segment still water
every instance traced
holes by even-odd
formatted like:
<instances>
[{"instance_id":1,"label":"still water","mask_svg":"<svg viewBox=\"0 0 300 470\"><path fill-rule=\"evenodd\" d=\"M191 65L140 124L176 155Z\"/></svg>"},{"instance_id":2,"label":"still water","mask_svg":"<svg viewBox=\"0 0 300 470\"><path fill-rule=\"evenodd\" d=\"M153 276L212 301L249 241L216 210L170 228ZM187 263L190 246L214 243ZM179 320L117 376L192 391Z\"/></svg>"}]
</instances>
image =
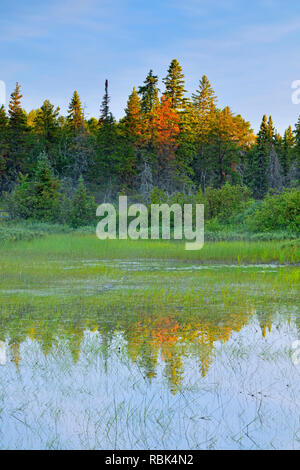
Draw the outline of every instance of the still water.
<instances>
[{"instance_id":1,"label":"still water","mask_svg":"<svg viewBox=\"0 0 300 470\"><path fill-rule=\"evenodd\" d=\"M127 261L87 260L72 264L56 261L60 272L56 281L47 279L34 287L23 282L1 289L0 352L0 449L292 449L300 449L300 358L295 341L300 340L299 291L299 270L295 267L266 265L252 266L208 266L156 261Z\"/></svg>"}]
</instances>

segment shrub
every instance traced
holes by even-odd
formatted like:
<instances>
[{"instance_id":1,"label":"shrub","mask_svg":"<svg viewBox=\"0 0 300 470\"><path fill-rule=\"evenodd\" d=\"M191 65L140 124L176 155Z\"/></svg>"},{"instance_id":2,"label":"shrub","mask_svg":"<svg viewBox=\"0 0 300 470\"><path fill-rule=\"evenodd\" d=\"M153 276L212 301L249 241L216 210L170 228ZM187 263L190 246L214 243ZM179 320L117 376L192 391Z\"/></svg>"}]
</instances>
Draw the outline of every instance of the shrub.
<instances>
[{"instance_id":1,"label":"shrub","mask_svg":"<svg viewBox=\"0 0 300 470\"><path fill-rule=\"evenodd\" d=\"M266 232L277 230L288 230L296 233L300 231L300 189L285 189L282 193L276 194L268 194L256 210L252 216L248 218L246 222L254 231L256 230Z\"/></svg>"},{"instance_id":2,"label":"shrub","mask_svg":"<svg viewBox=\"0 0 300 470\"><path fill-rule=\"evenodd\" d=\"M228 182L219 189L208 188L205 195L205 202L207 206L208 218L218 217L222 221L227 221L228 219L244 209L251 196L251 191L247 187L239 185L230 185Z\"/></svg>"},{"instance_id":3,"label":"shrub","mask_svg":"<svg viewBox=\"0 0 300 470\"><path fill-rule=\"evenodd\" d=\"M83 226L87 226L95 221L96 213L96 204L94 198L88 194L84 184L83 178L80 177L77 188L72 201L72 205L69 218L71 226L74 228L77 228Z\"/></svg>"},{"instance_id":4,"label":"shrub","mask_svg":"<svg viewBox=\"0 0 300 470\"><path fill-rule=\"evenodd\" d=\"M161 189L157 187L154 187L151 192L149 196L150 202L150 204L159 204L168 203L168 197L166 193Z\"/></svg>"}]
</instances>

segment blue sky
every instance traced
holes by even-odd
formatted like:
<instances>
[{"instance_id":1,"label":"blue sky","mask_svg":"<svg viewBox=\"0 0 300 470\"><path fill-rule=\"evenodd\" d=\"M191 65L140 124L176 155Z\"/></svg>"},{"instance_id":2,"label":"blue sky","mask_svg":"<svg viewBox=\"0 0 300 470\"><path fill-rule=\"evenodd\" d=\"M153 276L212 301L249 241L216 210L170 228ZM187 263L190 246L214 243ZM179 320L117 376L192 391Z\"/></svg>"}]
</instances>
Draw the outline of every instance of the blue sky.
<instances>
[{"instance_id":1,"label":"blue sky","mask_svg":"<svg viewBox=\"0 0 300 470\"><path fill-rule=\"evenodd\" d=\"M294 125L300 113L300 105L291 104L291 82L300 78L299 55L300 47L300 0L278 0L152 0L146 3L139 0L53 0L46 2L31 0L0 0L0 79L6 82L8 95L18 81L22 84L23 105L27 111L40 106L44 99L49 99L65 113L73 91L77 89L84 105L87 117L97 116L104 89L104 80L108 78L112 112L118 118L123 115L128 95L133 87L141 84L150 68L161 78L165 76L170 61L176 57L182 66L186 77L186 86L190 93L194 91L202 75L206 74L211 82L219 99L219 107L230 105L233 111L241 114L257 130L263 114L272 114L276 128L281 132L290 124Z\"/></svg>"}]
</instances>

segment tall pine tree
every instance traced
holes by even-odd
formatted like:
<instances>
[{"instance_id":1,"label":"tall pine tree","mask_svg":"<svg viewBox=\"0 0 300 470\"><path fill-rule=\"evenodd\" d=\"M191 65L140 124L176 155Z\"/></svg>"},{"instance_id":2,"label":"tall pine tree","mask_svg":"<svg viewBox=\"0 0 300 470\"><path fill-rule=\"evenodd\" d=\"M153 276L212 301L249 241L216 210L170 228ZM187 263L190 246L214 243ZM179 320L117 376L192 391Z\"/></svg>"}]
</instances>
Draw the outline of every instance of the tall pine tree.
<instances>
[{"instance_id":1,"label":"tall pine tree","mask_svg":"<svg viewBox=\"0 0 300 470\"><path fill-rule=\"evenodd\" d=\"M84 115L80 98L78 92L75 90L72 97L68 110L67 123L69 129L76 134L78 131L82 130L84 123Z\"/></svg>"},{"instance_id":2,"label":"tall pine tree","mask_svg":"<svg viewBox=\"0 0 300 470\"><path fill-rule=\"evenodd\" d=\"M177 60L178 59L173 59L169 67L167 76L162 80L165 85L165 90L164 94L170 101L172 108L177 109L182 109L185 107L187 100L184 96L185 92L186 94L184 75L182 71L182 68Z\"/></svg>"},{"instance_id":3,"label":"tall pine tree","mask_svg":"<svg viewBox=\"0 0 300 470\"><path fill-rule=\"evenodd\" d=\"M195 107L199 113L202 118L204 118L211 112L215 111L216 107L216 103L217 99L214 91L207 77L204 74L199 83L199 87L196 92L192 94L192 100Z\"/></svg>"},{"instance_id":4,"label":"tall pine tree","mask_svg":"<svg viewBox=\"0 0 300 470\"><path fill-rule=\"evenodd\" d=\"M144 82L144 85L139 87L138 93L141 97L141 109L143 113L148 113L152 111L154 107L159 106L159 100L158 96L159 90L157 86L158 76L154 75L152 70L150 70Z\"/></svg>"}]
</instances>

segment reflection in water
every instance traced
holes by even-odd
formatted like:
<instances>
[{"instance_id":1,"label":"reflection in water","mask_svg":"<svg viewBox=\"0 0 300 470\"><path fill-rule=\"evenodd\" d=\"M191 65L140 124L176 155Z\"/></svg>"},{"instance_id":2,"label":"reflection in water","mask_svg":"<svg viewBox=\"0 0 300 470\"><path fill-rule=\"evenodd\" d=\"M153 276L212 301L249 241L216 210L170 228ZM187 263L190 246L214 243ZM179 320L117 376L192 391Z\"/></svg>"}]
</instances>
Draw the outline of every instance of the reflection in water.
<instances>
[{"instance_id":1,"label":"reflection in water","mask_svg":"<svg viewBox=\"0 0 300 470\"><path fill-rule=\"evenodd\" d=\"M299 275L295 268L284 268L279 272L246 268L202 269L195 273L143 271L128 272L126 266L121 272L107 271L84 283L75 276L53 295L53 289L43 279L32 297L25 280L21 280L22 293L0 293L0 408L0 448L89 448L120 449L269 448L300 448L299 404L300 370L291 361L291 345L300 335L300 320L298 312L297 293ZM116 286L110 291L101 287L108 285Z\"/></svg>"},{"instance_id":2,"label":"reflection in water","mask_svg":"<svg viewBox=\"0 0 300 470\"><path fill-rule=\"evenodd\" d=\"M131 321L129 312L122 310L122 319L109 314L105 317L91 318L82 312L81 317L68 315L62 318L51 321L51 311L37 320L31 317L30 312L25 313L23 308L19 318L16 313L12 316L11 325L6 322L6 327L0 330L1 338L7 337L11 360L18 366L21 360L20 346L28 338L39 343L44 354L49 354L53 346L59 346L60 341L66 342L71 353L73 362L77 362L80 356L82 342L86 331L98 332L101 336L102 344L101 354L105 357L109 356L116 334L121 336L126 346L126 352L131 360L138 365L148 379L154 378L159 361L165 362L165 372L171 391L175 394L180 386L184 376L183 359L187 357L194 357L203 378L214 361L214 346L216 342L226 343L234 332L238 332L248 323L249 319L254 316L258 318L263 338L272 328L272 314L259 313L252 309L245 314L241 310L231 314L225 311L220 311L216 314L210 313L202 318L197 317L197 312L187 318L173 314L160 316L142 312L138 316L140 320ZM6 342L0 341L0 363L5 364L6 360Z\"/></svg>"},{"instance_id":3,"label":"reflection in water","mask_svg":"<svg viewBox=\"0 0 300 470\"><path fill-rule=\"evenodd\" d=\"M5 365L6 363L6 343L4 341L0 341L0 365Z\"/></svg>"}]
</instances>

